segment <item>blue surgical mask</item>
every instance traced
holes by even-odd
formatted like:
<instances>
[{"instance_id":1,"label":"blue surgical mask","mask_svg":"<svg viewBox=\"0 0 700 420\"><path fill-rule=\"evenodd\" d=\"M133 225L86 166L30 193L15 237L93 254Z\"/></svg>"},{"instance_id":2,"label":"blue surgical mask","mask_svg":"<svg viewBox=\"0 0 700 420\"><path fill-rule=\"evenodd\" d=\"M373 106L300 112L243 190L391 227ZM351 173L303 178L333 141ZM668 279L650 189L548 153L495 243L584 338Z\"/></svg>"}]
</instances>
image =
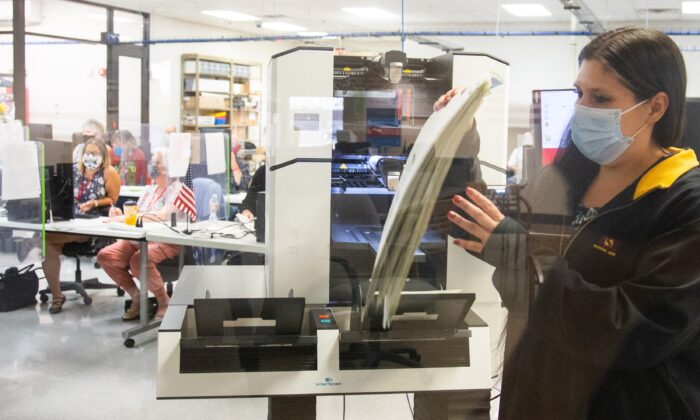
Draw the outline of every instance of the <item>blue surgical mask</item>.
<instances>
[{"instance_id":1,"label":"blue surgical mask","mask_svg":"<svg viewBox=\"0 0 700 420\"><path fill-rule=\"evenodd\" d=\"M624 111L618 109L591 108L576 103L571 129L573 142L582 154L589 159L601 165L609 164L623 154L633 141L634 137L648 125L647 122L631 136L624 136L621 131L621 116L648 101L644 100Z\"/></svg>"}]
</instances>

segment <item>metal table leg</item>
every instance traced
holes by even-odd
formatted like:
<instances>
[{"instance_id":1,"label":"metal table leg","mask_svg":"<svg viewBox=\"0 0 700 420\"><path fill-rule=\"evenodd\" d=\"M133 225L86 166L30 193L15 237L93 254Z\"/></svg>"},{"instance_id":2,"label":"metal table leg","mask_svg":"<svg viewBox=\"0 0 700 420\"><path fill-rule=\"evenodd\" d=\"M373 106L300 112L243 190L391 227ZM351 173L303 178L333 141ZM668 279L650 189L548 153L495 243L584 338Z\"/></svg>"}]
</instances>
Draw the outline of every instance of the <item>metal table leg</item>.
<instances>
[{"instance_id":1,"label":"metal table leg","mask_svg":"<svg viewBox=\"0 0 700 420\"><path fill-rule=\"evenodd\" d=\"M140 267L141 279L140 290L140 319L139 326L126 330L122 333L122 337L125 339L124 344L127 347L133 347L135 343L133 337L140 334L160 326L160 321L156 320L149 322L148 305L148 274L147 270L148 266L148 242L144 240L140 242Z\"/></svg>"}]
</instances>

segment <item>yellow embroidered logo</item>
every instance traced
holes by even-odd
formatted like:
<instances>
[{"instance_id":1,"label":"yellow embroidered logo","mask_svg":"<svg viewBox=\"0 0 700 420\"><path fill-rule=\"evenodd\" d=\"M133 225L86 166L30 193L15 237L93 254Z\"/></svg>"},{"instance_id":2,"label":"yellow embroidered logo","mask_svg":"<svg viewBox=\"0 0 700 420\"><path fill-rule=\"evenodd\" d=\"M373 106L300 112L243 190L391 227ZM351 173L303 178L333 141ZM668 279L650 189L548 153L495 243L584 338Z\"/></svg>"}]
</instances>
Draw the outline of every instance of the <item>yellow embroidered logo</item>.
<instances>
[{"instance_id":1,"label":"yellow embroidered logo","mask_svg":"<svg viewBox=\"0 0 700 420\"><path fill-rule=\"evenodd\" d=\"M604 235L592 246L596 249L607 254L608 255L614 257L617 255L620 245L619 241L606 235Z\"/></svg>"}]
</instances>

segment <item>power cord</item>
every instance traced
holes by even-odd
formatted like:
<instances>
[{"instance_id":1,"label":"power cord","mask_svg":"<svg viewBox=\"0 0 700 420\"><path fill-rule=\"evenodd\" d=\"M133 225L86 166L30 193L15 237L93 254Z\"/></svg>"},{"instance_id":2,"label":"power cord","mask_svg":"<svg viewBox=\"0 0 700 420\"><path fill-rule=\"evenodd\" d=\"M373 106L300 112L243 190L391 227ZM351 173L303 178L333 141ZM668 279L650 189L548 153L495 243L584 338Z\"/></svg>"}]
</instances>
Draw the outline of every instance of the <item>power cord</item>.
<instances>
[{"instance_id":1,"label":"power cord","mask_svg":"<svg viewBox=\"0 0 700 420\"><path fill-rule=\"evenodd\" d=\"M405 394L408 406L411 413L411 416L413 419L414 415L414 410L412 406L411 405L408 393Z\"/></svg>"},{"instance_id":2,"label":"power cord","mask_svg":"<svg viewBox=\"0 0 700 420\"><path fill-rule=\"evenodd\" d=\"M219 238L233 239L236 240L241 239L247 236L248 235L255 233L254 231L247 231L242 234L243 235L238 236L234 234L230 234L217 232L213 232L209 233L210 237L210 239Z\"/></svg>"},{"instance_id":3,"label":"power cord","mask_svg":"<svg viewBox=\"0 0 700 420\"><path fill-rule=\"evenodd\" d=\"M346 397L344 394L343 396L343 420L345 420L345 415L346 403L345 399Z\"/></svg>"}]
</instances>

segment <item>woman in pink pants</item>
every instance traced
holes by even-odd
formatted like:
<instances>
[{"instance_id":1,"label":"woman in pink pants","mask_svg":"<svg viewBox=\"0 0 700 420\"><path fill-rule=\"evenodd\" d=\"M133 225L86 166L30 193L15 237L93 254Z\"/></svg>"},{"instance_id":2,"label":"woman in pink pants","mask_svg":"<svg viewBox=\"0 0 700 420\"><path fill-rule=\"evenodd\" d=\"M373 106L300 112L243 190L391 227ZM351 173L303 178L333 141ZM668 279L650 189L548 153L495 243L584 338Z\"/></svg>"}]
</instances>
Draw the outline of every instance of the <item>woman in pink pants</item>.
<instances>
[{"instance_id":1,"label":"woman in pink pants","mask_svg":"<svg viewBox=\"0 0 700 420\"><path fill-rule=\"evenodd\" d=\"M140 278L140 250L138 242L123 240L118 240L116 243L102 249L97 255L97 259L106 273L131 297L134 304L123 314L122 319L126 321L138 319L140 315L140 305L136 304L139 298L140 292L133 278ZM178 211L173 203L176 197L181 184L177 180L168 184L167 171L165 163L165 153L158 151L153 156L152 163L151 178L154 184L147 187L145 192L138 202L138 217L145 222L161 220L170 220L170 214ZM161 319L166 311L169 300L162 278L156 266L161 261L175 257L179 254L179 246L162 243L148 243L148 270L147 275L149 289L157 299L158 304L157 319ZM114 207L110 212L110 221L123 222L124 217L120 209Z\"/></svg>"}]
</instances>

